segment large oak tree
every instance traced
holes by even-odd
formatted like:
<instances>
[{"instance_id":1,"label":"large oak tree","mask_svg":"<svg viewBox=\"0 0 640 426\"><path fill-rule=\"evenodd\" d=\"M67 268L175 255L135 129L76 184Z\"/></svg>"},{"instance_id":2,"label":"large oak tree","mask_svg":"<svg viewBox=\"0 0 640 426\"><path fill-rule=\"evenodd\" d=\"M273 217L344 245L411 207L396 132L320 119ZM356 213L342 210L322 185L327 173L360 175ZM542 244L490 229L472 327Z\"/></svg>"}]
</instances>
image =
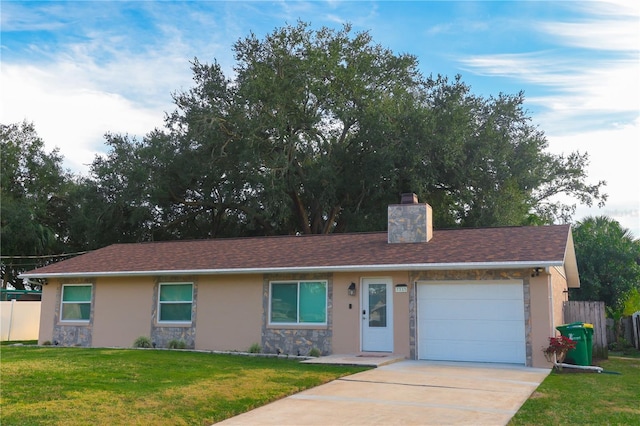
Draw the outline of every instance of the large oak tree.
<instances>
[{"instance_id":1,"label":"large oak tree","mask_svg":"<svg viewBox=\"0 0 640 426\"><path fill-rule=\"evenodd\" d=\"M434 207L435 225L440 227L514 225L568 221L576 207L556 201L558 194L573 196L583 204L603 203L607 196L601 193L604 182L587 184L588 155L575 152L563 157L549 153L545 134L532 124L523 106L525 96L501 94L487 98L474 95L461 78L425 77L420 74L416 57L406 54L397 55L373 42L368 32L353 34L348 25L339 31L323 28L315 32L305 23L278 29L261 40L252 34L234 44L236 63L233 79L225 76L219 64L192 63L194 88L174 94L177 109L167 117L166 128L152 132L141 142L113 134L108 139L110 157L97 160L93 168L98 183L124 202L135 205L140 225L148 228L149 238L209 237L213 236L382 230L386 225L386 204L397 202L400 192L413 191ZM132 181L139 189L123 193ZM116 176L122 186L109 184Z\"/></svg>"},{"instance_id":2,"label":"large oak tree","mask_svg":"<svg viewBox=\"0 0 640 426\"><path fill-rule=\"evenodd\" d=\"M587 183L588 155L575 152L565 156L549 154L545 134L532 123L525 110L523 93L480 97L458 77L422 76L415 55L397 54L373 42L368 32L353 33L348 25L339 30L325 28L315 31L302 22L281 28L261 39L252 34L234 43L236 65L232 75L227 77L218 63L192 62L194 87L174 94L176 110L166 116L166 126L151 131L141 140L111 133L106 134L107 156L96 156L89 176L77 177L62 170L58 151L46 153L32 123L2 125L2 251L4 284L23 285L16 277L17 272L56 258L24 258L93 249L117 242L258 235L370 231L386 229L386 204L397 203L401 192L415 192L433 206L435 227L518 225L569 221L576 206L556 201L558 195L570 195L583 204L604 203L603 182Z\"/></svg>"}]
</instances>

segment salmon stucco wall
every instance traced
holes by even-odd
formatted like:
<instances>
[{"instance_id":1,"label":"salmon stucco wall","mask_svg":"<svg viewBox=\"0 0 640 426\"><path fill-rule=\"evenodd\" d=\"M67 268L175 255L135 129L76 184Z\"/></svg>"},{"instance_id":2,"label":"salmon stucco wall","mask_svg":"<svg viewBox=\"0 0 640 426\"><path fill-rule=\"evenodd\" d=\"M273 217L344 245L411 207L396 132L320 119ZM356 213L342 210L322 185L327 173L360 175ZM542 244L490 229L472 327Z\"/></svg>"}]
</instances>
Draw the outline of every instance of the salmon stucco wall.
<instances>
[{"instance_id":1,"label":"salmon stucco wall","mask_svg":"<svg viewBox=\"0 0 640 426\"><path fill-rule=\"evenodd\" d=\"M204 276L199 278L198 295L197 326L195 342L195 348L204 350L239 351L247 351L252 344L261 344L262 310L262 277L255 275L241 275L239 276Z\"/></svg>"},{"instance_id":2,"label":"salmon stucco wall","mask_svg":"<svg viewBox=\"0 0 640 426\"><path fill-rule=\"evenodd\" d=\"M413 321L410 317L410 296L413 284L409 280L409 273L403 272L393 274L393 281L392 290L394 305L393 309L394 323L394 354L403 356L408 359L410 355L410 330L411 326L410 321ZM396 287L406 285L407 292L396 292Z\"/></svg>"},{"instance_id":3,"label":"salmon stucco wall","mask_svg":"<svg viewBox=\"0 0 640 426\"><path fill-rule=\"evenodd\" d=\"M60 291L61 283L57 280L48 280L47 284L42 287L41 309L38 342L41 346L45 342L53 342L53 320L55 313L56 294Z\"/></svg>"},{"instance_id":4,"label":"salmon stucco wall","mask_svg":"<svg viewBox=\"0 0 640 426\"><path fill-rule=\"evenodd\" d=\"M568 301L568 283L562 268L551 268L551 274L554 306L553 317L553 324L554 328L565 323L563 307L565 302Z\"/></svg>"},{"instance_id":5,"label":"salmon stucco wall","mask_svg":"<svg viewBox=\"0 0 640 426\"><path fill-rule=\"evenodd\" d=\"M334 276L333 284L334 288L333 319L333 353L342 354L356 353L360 351L361 291L360 275L355 273L342 274L337 272ZM353 297L348 295L348 289L352 282L356 285L356 293Z\"/></svg>"},{"instance_id":6,"label":"salmon stucco wall","mask_svg":"<svg viewBox=\"0 0 640 426\"><path fill-rule=\"evenodd\" d=\"M533 352L533 366L547 368L553 365L546 360L542 350L547 347L549 343L549 337L559 335L555 327L564 323L563 312L563 304L567 299L567 281L562 272L556 268L551 268L549 273L541 271L539 276L531 277L532 303L532 330Z\"/></svg>"},{"instance_id":7,"label":"salmon stucco wall","mask_svg":"<svg viewBox=\"0 0 640 426\"><path fill-rule=\"evenodd\" d=\"M94 287L95 295L95 302L93 324L93 338L92 345L96 347L132 347L135 340L140 337L150 337L151 327L151 312L152 308L154 279L150 277L104 277L97 280Z\"/></svg>"},{"instance_id":8,"label":"salmon stucco wall","mask_svg":"<svg viewBox=\"0 0 640 426\"><path fill-rule=\"evenodd\" d=\"M540 271L540 275L536 276L530 278L531 306L531 319L532 361L532 366L544 368L550 366L546 360L542 351L548 344L548 339L552 330L551 321L551 300L549 296L549 289L550 275Z\"/></svg>"}]
</instances>

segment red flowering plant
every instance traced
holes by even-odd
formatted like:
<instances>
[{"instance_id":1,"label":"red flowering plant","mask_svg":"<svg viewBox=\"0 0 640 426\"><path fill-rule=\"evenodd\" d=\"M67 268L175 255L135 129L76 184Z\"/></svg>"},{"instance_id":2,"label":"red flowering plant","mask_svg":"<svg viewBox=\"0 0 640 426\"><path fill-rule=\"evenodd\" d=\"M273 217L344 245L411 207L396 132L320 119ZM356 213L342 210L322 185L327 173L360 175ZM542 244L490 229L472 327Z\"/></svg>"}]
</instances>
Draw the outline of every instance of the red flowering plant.
<instances>
[{"instance_id":1,"label":"red flowering plant","mask_svg":"<svg viewBox=\"0 0 640 426\"><path fill-rule=\"evenodd\" d=\"M557 365L563 362L566 355L568 351L574 349L576 346L576 342L573 340L565 336L560 336L556 337L549 337L549 346L543 350L545 357L548 362L553 362Z\"/></svg>"}]
</instances>

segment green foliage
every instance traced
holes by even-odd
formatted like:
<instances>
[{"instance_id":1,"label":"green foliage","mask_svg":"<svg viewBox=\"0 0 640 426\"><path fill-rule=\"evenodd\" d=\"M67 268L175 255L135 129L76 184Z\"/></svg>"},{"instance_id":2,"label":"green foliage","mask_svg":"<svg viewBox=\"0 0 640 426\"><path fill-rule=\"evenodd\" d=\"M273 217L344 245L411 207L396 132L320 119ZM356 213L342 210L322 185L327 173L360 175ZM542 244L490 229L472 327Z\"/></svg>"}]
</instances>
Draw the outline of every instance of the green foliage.
<instances>
[{"instance_id":1,"label":"green foliage","mask_svg":"<svg viewBox=\"0 0 640 426\"><path fill-rule=\"evenodd\" d=\"M485 98L473 94L460 78L422 77L415 55L397 54L373 42L369 32L353 33L349 25L340 30L314 29L299 21L295 26L280 27L260 40L253 34L234 43L236 61L234 80L227 79L218 63L192 62L194 88L174 94L176 110L168 116L166 129L152 131L141 142L116 135L108 135L109 157L96 159L92 168L93 178L113 222L108 226L114 239L131 241L230 236L385 230L387 204L397 203L401 192L414 192L433 206L436 227L538 224L569 219L575 207L552 201L557 194L569 194L585 204L603 203L607 196L600 192L604 183L586 184L587 154L573 153L565 157L548 153L545 135L532 124L523 107L523 93Z\"/></svg>"},{"instance_id":2,"label":"green foliage","mask_svg":"<svg viewBox=\"0 0 640 426\"><path fill-rule=\"evenodd\" d=\"M248 350L249 353L261 353L262 351L260 344L256 343L255 343L251 345Z\"/></svg>"},{"instance_id":3,"label":"green foliage","mask_svg":"<svg viewBox=\"0 0 640 426\"><path fill-rule=\"evenodd\" d=\"M314 347L309 352L309 356L314 357L319 357L321 356L321 352L318 348Z\"/></svg>"},{"instance_id":4,"label":"green foliage","mask_svg":"<svg viewBox=\"0 0 640 426\"><path fill-rule=\"evenodd\" d=\"M37 135L33 123L23 122L18 124L0 125L0 210L0 251L3 255L2 266L3 287L9 284L18 289L24 289L24 283L16 276L21 272L44 263L33 256L50 255L64 251L64 245L60 237L65 235L64 218L60 214L60 206L65 203L67 189L72 177L62 170L62 158L55 149L50 153L44 152L44 141Z\"/></svg>"},{"instance_id":5,"label":"green foliage","mask_svg":"<svg viewBox=\"0 0 640 426\"><path fill-rule=\"evenodd\" d=\"M581 284L580 289L570 289L570 297L574 300L598 300L603 301L612 313L619 311L621 316L624 307L625 299L629 297L631 291L640 287L640 240L634 240L628 230L621 227L617 221L604 216L587 218L575 225L573 232L577 261Z\"/></svg>"},{"instance_id":6,"label":"green foliage","mask_svg":"<svg viewBox=\"0 0 640 426\"><path fill-rule=\"evenodd\" d=\"M632 289L624 296L623 315L626 316L630 316L636 312L640 312L640 284L638 284L638 287Z\"/></svg>"},{"instance_id":7,"label":"green foliage","mask_svg":"<svg viewBox=\"0 0 640 426\"><path fill-rule=\"evenodd\" d=\"M375 43L369 32L353 32L349 24L338 30L326 28L312 30L309 24L300 22L276 29L259 40L253 33L232 45L236 61L233 78L226 77L218 63L192 62L194 87L174 93L175 110L167 116L165 128L151 131L141 140L107 132L107 155L94 158L89 177L76 177L63 172L58 152L46 153L32 123L2 126L2 255L43 255L90 250L114 243L258 235L375 231L387 228L386 205L398 202L401 192L414 192L434 208L434 225L439 228L535 224L569 220L576 207L554 201L560 193L571 196L583 204L604 203L603 182L587 184L588 155L575 152L563 157L549 153L546 138L526 114L523 93L485 97L474 95L460 77L422 76L415 55L397 54ZM20 289L17 273L39 265L15 259L3 263L3 276Z\"/></svg>"},{"instance_id":8,"label":"green foliage","mask_svg":"<svg viewBox=\"0 0 640 426\"><path fill-rule=\"evenodd\" d=\"M171 349L184 349L186 348L186 344L184 341L176 339L172 339L168 344L168 348Z\"/></svg>"},{"instance_id":9,"label":"green foliage","mask_svg":"<svg viewBox=\"0 0 640 426\"><path fill-rule=\"evenodd\" d=\"M622 337L623 327L622 321L624 317L629 316L638 311L640 311L640 293L636 287L621 296L622 301L624 302L613 307L609 306L606 306L606 311L607 317L613 319L614 336L615 341L610 343L611 348L614 350L624 350L630 344Z\"/></svg>"},{"instance_id":10,"label":"green foliage","mask_svg":"<svg viewBox=\"0 0 640 426\"><path fill-rule=\"evenodd\" d=\"M151 339L145 336L140 336L134 341L133 346L135 348L152 348L152 344Z\"/></svg>"}]
</instances>

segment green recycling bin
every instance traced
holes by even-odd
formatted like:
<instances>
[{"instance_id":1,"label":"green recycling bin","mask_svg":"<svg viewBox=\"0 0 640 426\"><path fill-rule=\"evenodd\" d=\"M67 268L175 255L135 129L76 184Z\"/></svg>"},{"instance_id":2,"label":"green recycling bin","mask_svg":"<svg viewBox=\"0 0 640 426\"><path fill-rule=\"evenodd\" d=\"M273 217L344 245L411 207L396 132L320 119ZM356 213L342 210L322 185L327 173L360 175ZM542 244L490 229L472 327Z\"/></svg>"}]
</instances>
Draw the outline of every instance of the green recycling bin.
<instances>
[{"instance_id":1,"label":"green recycling bin","mask_svg":"<svg viewBox=\"0 0 640 426\"><path fill-rule=\"evenodd\" d=\"M586 366L591 365L592 359L593 325L588 323L578 322L562 325L555 327L562 335L576 342L576 347L568 352L565 359L565 362L577 365L582 365Z\"/></svg>"}]
</instances>

